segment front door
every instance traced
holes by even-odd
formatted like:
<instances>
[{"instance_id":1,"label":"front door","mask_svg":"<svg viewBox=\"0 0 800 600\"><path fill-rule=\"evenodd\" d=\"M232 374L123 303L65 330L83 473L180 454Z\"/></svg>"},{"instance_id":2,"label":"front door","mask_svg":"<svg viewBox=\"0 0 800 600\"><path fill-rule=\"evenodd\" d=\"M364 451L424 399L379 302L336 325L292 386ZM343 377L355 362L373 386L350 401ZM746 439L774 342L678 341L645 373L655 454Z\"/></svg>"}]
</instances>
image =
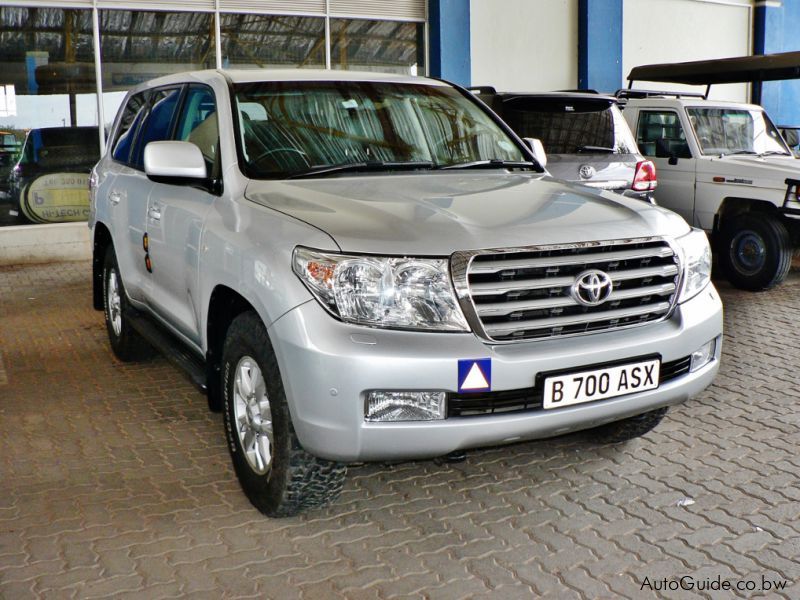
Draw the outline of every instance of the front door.
<instances>
[{"instance_id":1,"label":"front door","mask_svg":"<svg viewBox=\"0 0 800 600\"><path fill-rule=\"evenodd\" d=\"M180 333L194 343L199 345L202 326L199 322L198 288L199 282L198 272L204 226L206 215L218 196L199 185L174 185L159 183L154 184L148 203L147 222L153 291L150 297L153 310L179 329ZM193 143L199 147L207 163L209 179L218 179L218 155L219 139L217 117L213 92L207 86L195 85L188 87L178 118L173 139Z\"/></svg>"},{"instance_id":2,"label":"front door","mask_svg":"<svg viewBox=\"0 0 800 600\"><path fill-rule=\"evenodd\" d=\"M679 214L690 224L696 224L694 213L696 169L696 160L692 154L685 130L677 112L670 110L640 110L636 131L637 143L642 154L653 161L656 166L658 182L654 195L658 204Z\"/></svg>"}]
</instances>

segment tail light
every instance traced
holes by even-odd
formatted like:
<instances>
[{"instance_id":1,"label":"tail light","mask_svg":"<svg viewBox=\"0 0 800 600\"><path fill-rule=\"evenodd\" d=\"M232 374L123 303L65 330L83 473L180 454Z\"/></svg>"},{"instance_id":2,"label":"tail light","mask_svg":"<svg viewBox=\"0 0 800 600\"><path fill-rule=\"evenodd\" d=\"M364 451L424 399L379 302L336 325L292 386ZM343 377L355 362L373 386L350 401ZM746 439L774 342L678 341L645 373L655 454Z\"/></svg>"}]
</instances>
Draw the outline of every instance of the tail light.
<instances>
[{"instance_id":1,"label":"tail light","mask_svg":"<svg viewBox=\"0 0 800 600\"><path fill-rule=\"evenodd\" d=\"M632 187L633 191L651 191L655 189L657 185L657 181L656 168L653 162L649 160L645 160L637 163L633 180Z\"/></svg>"}]
</instances>

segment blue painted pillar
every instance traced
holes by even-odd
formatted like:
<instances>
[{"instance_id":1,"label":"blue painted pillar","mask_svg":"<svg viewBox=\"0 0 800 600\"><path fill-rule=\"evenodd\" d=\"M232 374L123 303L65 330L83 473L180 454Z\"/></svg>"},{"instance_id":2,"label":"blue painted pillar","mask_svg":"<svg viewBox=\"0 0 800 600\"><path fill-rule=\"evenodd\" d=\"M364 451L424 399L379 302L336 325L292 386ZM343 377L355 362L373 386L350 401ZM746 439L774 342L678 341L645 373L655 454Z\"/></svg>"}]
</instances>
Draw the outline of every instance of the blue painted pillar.
<instances>
[{"instance_id":1,"label":"blue painted pillar","mask_svg":"<svg viewBox=\"0 0 800 600\"><path fill-rule=\"evenodd\" d=\"M429 72L431 76L445 79L464 86L469 86L471 82L470 27L470 0L429 0L428 10L429 20Z\"/></svg>"},{"instance_id":2,"label":"blue painted pillar","mask_svg":"<svg viewBox=\"0 0 800 600\"><path fill-rule=\"evenodd\" d=\"M613 92L623 86L622 61L623 11L623 0L579 0L578 61L578 87L583 88L595 89L602 92Z\"/></svg>"},{"instance_id":3,"label":"blue painted pillar","mask_svg":"<svg viewBox=\"0 0 800 600\"><path fill-rule=\"evenodd\" d=\"M800 3L795 0L758 0L755 5L753 41L754 39L754 54L767 54L800 50L800 37L797 32L800 31ZM778 125L800 126L800 80L785 80L752 85L752 101L762 105Z\"/></svg>"}]
</instances>

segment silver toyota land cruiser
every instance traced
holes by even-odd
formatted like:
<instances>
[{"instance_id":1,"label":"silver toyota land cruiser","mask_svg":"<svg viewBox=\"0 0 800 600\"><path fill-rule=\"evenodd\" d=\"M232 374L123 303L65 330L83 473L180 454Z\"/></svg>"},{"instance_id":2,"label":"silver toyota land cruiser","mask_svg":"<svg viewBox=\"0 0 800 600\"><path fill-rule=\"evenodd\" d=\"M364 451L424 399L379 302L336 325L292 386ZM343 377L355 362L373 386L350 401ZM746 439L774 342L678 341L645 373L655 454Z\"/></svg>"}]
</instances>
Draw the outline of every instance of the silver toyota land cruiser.
<instances>
[{"instance_id":1,"label":"silver toyota land cruiser","mask_svg":"<svg viewBox=\"0 0 800 600\"><path fill-rule=\"evenodd\" d=\"M332 501L341 489L347 462L437 457L466 449L588 430L599 441L620 442L646 433L660 421L668 406L687 400L713 382L721 353L722 305L710 280L711 256L706 236L672 212L609 192L556 182L548 176L540 143L523 141L464 89L426 78L333 71L199 71L156 79L131 90L117 116L107 150L91 175L94 305L104 312L111 347L120 360L136 360L156 349L183 368L208 397L211 409L221 410L233 466L247 496L259 511L282 517Z\"/></svg>"}]
</instances>

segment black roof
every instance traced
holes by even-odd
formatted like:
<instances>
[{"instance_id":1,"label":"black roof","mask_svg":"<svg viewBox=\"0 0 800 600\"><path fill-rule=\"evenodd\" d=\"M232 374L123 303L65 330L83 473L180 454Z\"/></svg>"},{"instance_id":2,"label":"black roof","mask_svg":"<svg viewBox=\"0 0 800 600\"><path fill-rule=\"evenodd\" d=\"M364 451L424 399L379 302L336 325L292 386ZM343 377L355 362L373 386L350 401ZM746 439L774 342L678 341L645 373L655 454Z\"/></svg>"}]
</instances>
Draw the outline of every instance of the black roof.
<instances>
[{"instance_id":1,"label":"black roof","mask_svg":"<svg viewBox=\"0 0 800 600\"><path fill-rule=\"evenodd\" d=\"M593 91L561 91L539 92L499 92L490 86L475 86L467 89L479 96L484 95L490 95L498 97L502 100L508 100L516 98L528 98L551 99L555 100L562 99L569 99L590 100L613 103L619 101L616 97L612 95L599 94Z\"/></svg>"},{"instance_id":2,"label":"black roof","mask_svg":"<svg viewBox=\"0 0 800 600\"><path fill-rule=\"evenodd\" d=\"M645 65L634 67L628 75L628 81L645 81L678 83L694 85L703 85L765 81L800 78L800 51L688 62Z\"/></svg>"}]
</instances>

